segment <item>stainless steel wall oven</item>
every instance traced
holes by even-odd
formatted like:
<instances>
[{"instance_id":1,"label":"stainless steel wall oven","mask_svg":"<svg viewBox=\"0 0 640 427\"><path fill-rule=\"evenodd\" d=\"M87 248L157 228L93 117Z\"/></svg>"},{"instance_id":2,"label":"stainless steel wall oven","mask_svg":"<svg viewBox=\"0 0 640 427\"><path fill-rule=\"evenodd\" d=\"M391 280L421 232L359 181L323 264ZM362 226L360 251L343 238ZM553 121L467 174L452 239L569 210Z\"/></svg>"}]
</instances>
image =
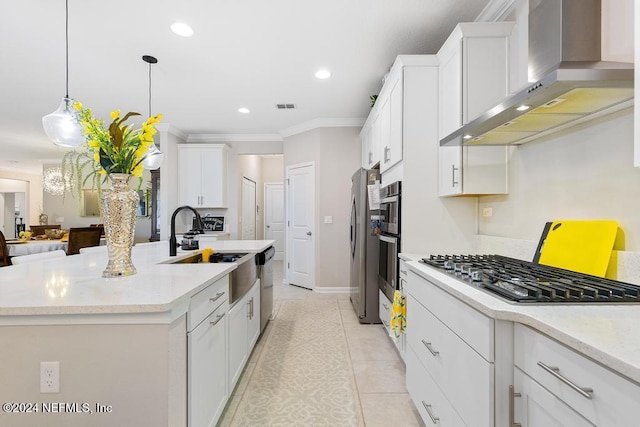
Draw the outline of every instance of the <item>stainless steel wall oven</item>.
<instances>
[{"instance_id":1,"label":"stainless steel wall oven","mask_svg":"<svg viewBox=\"0 0 640 427\"><path fill-rule=\"evenodd\" d=\"M387 186L381 188L381 193L380 212L382 220L382 232L379 236L379 266L378 283L379 287L389 300L393 302L393 297L394 291L398 289L398 264L399 266L398 254L400 250L400 234L401 228L400 224L401 212L401 182L395 182Z\"/></svg>"}]
</instances>

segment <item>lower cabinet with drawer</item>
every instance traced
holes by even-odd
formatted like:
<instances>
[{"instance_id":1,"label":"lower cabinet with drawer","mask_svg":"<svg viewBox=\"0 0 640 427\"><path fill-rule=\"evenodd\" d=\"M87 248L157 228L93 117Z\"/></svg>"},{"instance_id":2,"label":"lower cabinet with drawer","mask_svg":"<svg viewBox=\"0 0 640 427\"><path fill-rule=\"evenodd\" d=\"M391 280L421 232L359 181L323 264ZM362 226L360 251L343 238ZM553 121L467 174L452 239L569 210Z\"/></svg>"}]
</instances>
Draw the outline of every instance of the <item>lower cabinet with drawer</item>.
<instances>
[{"instance_id":1,"label":"lower cabinet with drawer","mask_svg":"<svg viewBox=\"0 0 640 427\"><path fill-rule=\"evenodd\" d=\"M517 323L514 328L514 385L511 398L512 423L518 423L525 427L538 427L555 425L570 426L593 426L621 427L640 425L637 413L637 408L640 401L640 386L539 332Z\"/></svg>"},{"instance_id":2,"label":"lower cabinet with drawer","mask_svg":"<svg viewBox=\"0 0 640 427\"><path fill-rule=\"evenodd\" d=\"M406 290L407 294L407 387L412 398L427 426L439 417L436 408L449 415L451 425L462 425L489 427L494 425L494 398L493 329L493 320L458 300L414 273L410 272ZM438 405L422 398L422 394L428 394ZM420 376L420 384L415 383ZM445 425L443 420L439 425Z\"/></svg>"},{"instance_id":3,"label":"lower cabinet with drawer","mask_svg":"<svg viewBox=\"0 0 640 427\"><path fill-rule=\"evenodd\" d=\"M192 297L188 314L187 348L188 426L210 426L215 425L221 415L227 401L229 394L227 383L227 339L228 329L227 320L229 276L226 276L212 284Z\"/></svg>"}]
</instances>

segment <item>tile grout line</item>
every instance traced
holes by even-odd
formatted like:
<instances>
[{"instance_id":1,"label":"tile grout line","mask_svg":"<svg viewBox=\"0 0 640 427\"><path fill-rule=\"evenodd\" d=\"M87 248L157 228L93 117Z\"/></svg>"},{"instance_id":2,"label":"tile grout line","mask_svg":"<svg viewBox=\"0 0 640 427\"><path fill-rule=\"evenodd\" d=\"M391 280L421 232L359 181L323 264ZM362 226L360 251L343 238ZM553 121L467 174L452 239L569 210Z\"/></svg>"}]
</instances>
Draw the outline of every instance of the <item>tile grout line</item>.
<instances>
[{"instance_id":1,"label":"tile grout line","mask_svg":"<svg viewBox=\"0 0 640 427\"><path fill-rule=\"evenodd\" d=\"M358 406L361 420L363 425L366 426L362 404L360 397L360 390L356 378L351 353L351 349L347 335L345 327L344 318L342 310L340 306L339 300L336 300L338 307L338 312L340 316L340 320L344 337L345 339L348 355L348 361L352 378L356 393L356 399Z\"/></svg>"}]
</instances>

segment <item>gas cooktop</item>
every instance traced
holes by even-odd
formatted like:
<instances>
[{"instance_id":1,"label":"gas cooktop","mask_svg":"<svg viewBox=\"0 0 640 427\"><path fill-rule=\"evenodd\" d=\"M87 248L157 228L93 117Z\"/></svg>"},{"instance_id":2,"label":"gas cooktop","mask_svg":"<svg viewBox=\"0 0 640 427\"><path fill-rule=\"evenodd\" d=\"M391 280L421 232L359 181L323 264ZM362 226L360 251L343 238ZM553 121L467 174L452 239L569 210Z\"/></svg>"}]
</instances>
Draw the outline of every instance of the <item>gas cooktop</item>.
<instances>
[{"instance_id":1,"label":"gas cooktop","mask_svg":"<svg viewBox=\"0 0 640 427\"><path fill-rule=\"evenodd\" d=\"M458 279L498 295L510 301L521 303L640 303L640 286L603 278L497 255L432 255L420 261L430 266L438 268Z\"/></svg>"}]
</instances>

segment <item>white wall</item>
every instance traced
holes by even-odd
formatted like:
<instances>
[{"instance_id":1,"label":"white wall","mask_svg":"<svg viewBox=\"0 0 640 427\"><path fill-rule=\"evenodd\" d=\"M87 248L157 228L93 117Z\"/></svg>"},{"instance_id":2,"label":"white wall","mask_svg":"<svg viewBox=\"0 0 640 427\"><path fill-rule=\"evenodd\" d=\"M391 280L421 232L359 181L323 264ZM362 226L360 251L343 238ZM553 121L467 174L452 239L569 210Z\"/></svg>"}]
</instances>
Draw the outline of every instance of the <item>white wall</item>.
<instances>
[{"instance_id":1,"label":"white wall","mask_svg":"<svg viewBox=\"0 0 640 427\"><path fill-rule=\"evenodd\" d=\"M348 287L350 270L349 258L349 233L351 176L360 167L361 151L361 144L359 136L360 128L320 128L286 138L284 144L284 167L311 161L315 162L316 208L316 249L315 269L316 287ZM333 216L333 224L325 224L323 220L324 216Z\"/></svg>"},{"instance_id":2,"label":"white wall","mask_svg":"<svg viewBox=\"0 0 640 427\"><path fill-rule=\"evenodd\" d=\"M633 167L633 112L631 108L615 114L515 148L510 160L509 194L502 196L487 196L479 198L479 213L485 207L493 208L493 216L489 218L479 217L479 234L520 239L538 240L545 222L561 219L612 219L618 222L625 235L625 246L616 249L640 252L640 169Z\"/></svg>"}]
</instances>

